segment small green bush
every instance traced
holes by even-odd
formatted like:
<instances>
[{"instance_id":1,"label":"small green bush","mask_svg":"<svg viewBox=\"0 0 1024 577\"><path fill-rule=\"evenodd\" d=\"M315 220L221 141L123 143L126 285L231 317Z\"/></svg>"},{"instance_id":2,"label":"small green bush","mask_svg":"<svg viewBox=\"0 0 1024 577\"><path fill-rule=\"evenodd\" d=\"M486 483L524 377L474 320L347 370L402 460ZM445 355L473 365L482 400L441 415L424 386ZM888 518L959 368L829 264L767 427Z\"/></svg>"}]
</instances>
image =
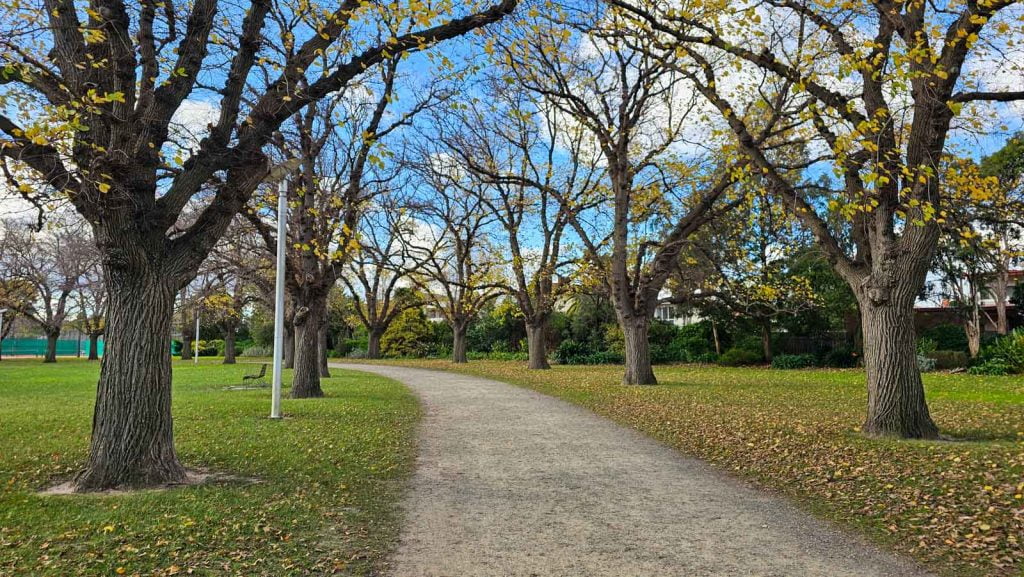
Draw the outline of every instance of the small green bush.
<instances>
[{"instance_id":1,"label":"small green bush","mask_svg":"<svg viewBox=\"0 0 1024 577\"><path fill-rule=\"evenodd\" d=\"M917 361L918 367L921 372L930 372L935 370L937 364L935 359L925 356L921 354L917 354Z\"/></svg>"},{"instance_id":2,"label":"small green bush","mask_svg":"<svg viewBox=\"0 0 1024 577\"><path fill-rule=\"evenodd\" d=\"M622 354L616 351L597 351L593 350L586 344L570 339L562 341L555 352L554 357L560 364L575 365L612 364L620 363L624 360Z\"/></svg>"},{"instance_id":3,"label":"small green bush","mask_svg":"<svg viewBox=\"0 0 1024 577\"><path fill-rule=\"evenodd\" d=\"M1001 376L1014 374L1011 366L998 359L991 359L969 368L968 373L972 375L987 376Z\"/></svg>"},{"instance_id":4,"label":"small green bush","mask_svg":"<svg viewBox=\"0 0 1024 577\"><path fill-rule=\"evenodd\" d=\"M273 355L272 348L259 345L252 345L245 348L239 355L243 357L268 357Z\"/></svg>"},{"instance_id":5,"label":"small green bush","mask_svg":"<svg viewBox=\"0 0 1024 577\"><path fill-rule=\"evenodd\" d=\"M686 362L706 364L709 363L716 363L720 356L713 352L707 352L701 354L695 355L686 359Z\"/></svg>"},{"instance_id":6,"label":"small green bush","mask_svg":"<svg viewBox=\"0 0 1024 577\"><path fill-rule=\"evenodd\" d=\"M936 362L937 369L942 370L947 370L963 368L967 366L969 362L967 353L960 351L937 350L930 354L930 358L933 358Z\"/></svg>"},{"instance_id":7,"label":"small green bush","mask_svg":"<svg viewBox=\"0 0 1024 577\"><path fill-rule=\"evenodd\" d=\"M786 354L774 356L771 364L771 368L776 369L801 369L815 366L816 362L815 356L810 354L796 354L794 355Z\"/></svg>"},{"instance_id":8,"label":"small green bush","mask_svg":"<svg viewBox=\"0 0 1024 577\"><path fill-rule=\"evenodd\" d=\"M743 366L760 364L765 361L761 353L747 349L734 347L726 351L718 359L718 363L724 366Z\"/></svg>"},{"instance_id":9,"label":"small green bush","mask_svg":"<svg viewBox=\"0 0 1024 577\"><path fill-rule=\"evenodd\" d=\"M917 340L917 351L919 355L930 357L934 352L938 350L938 345L935 340L927 337L923 337Z\"/></svg>"},{"instance_id":10,"label":"small green bush","mask_svg":"<svg viewBox=\"0 0 1024 577\"><path fill-rule=\"evenodd\" d=\"M946 323L921 331L920 338L925 339L932 340L935 344L935 350L953 350L966 352L968 348L967 338L963 328L959 325Z\"/></svg>"},{"instance_id":11,"label":"small green bush","mask_svg":"<svg viewBox=\"0 0 1024 577\"><path fill-rule=\"evenodd\" d=\"M852 368L857 366L858 358L855 352L850 347L836 347L823 355L819 364L824 367L833 368Z\"/></svg>"},{"instance_id":12,"label":"small green bush","mask_svg":"<svg viewBox=\"0 0 1024 577\"><path fill-rule=\"evenodd\" d=\"M585 344L571 339L565 339L560 343L555 352L554 357L559 363L568 365L575 364L581 364L579 360L593 352Z\"/></svg>"},{"instance_id":13,"label":"small green bush","mask_svg":"<svg viewBox=\"0 0 1024 577\"><path fill-rule=\"evenodd\" d=\"M1024 328L1018 328L1009 334L999 338L984 348L979 356L980 364L973 369L995 371L1005 369L1002 373L992 372L975 374L1017 374L1024 373ZM983 366L988 366L984 369L979 368Z\"/></svg>"}]
</instances>

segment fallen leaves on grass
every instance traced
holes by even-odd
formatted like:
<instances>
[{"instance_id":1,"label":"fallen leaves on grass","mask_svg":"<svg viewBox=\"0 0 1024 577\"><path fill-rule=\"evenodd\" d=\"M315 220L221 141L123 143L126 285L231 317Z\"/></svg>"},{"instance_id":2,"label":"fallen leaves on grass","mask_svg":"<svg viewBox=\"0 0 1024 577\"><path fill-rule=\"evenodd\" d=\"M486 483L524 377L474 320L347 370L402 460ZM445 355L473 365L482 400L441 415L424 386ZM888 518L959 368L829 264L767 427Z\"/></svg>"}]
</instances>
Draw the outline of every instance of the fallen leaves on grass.
<instances>
[{"instance_id":1,"label":"fallen leaves on grass","mask_svg":"<svg viewBox=\"0 0 1024 577\"><path fill-rule=\"evenodd\" d=\"M487 361L458 366L436 361L411 364L461 371L518 384L577 403L768 488L787 494L828 518L861 528L866 533L953 575L1018 575L1024 562L1024 444L1020 431L1024 424L1024 384L1014 380L929 374L926 379L933 415L943 431L962 439L981 439L973 442L936 442L872 440L858 434L866 403L863 374L857 371L784 371L685 367L657 367L659 387L621 386L621 367L557 367L551 371L524 371L521 363Z\"/></svg>"}]
</instances>

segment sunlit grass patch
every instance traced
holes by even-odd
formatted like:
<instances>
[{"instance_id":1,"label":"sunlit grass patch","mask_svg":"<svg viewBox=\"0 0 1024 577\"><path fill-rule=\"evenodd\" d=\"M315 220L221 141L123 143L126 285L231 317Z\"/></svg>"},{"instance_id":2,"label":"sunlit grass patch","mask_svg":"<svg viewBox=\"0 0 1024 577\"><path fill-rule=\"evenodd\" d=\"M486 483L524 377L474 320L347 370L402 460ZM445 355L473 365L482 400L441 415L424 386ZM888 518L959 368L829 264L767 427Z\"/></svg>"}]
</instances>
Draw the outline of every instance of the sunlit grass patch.
<instances>
[{"instance_id":1,"label":"sunlit grass patch","mask_svg":"<svg viewBox=\"0 0 1024 577\"><path fill-rule=\"evenodd\" d=\"M41 496L37 491L74 474L82 465L87 451L98 364L69 360L46 366L37 361L3 360L0 370L0 575L169 575L173 574L304 575L340 571L363 576L380 570L398 532L398 497L412 467L414 427L419 413L415 399L398 383L376 376L340 371L324 382L327 399L283 400L284 421L269 420L270 389L230 390L254 365L225 366L205 359L198 367L176 361L174 368L174 422L179 455L185 465L233 475L241 479L162 491L146 491L123 495Z\"/></svg>"}]
</instances>

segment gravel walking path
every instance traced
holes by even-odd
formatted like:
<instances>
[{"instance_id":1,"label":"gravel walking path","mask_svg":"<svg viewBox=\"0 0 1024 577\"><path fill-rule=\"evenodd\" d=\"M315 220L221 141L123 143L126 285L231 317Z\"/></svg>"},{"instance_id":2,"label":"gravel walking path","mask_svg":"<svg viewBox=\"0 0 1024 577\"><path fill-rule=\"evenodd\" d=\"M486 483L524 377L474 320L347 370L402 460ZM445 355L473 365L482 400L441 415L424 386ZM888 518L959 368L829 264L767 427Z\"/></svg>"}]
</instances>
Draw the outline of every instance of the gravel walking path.
<instances>
[{"instance_id":1,"label":"gravel walking path","mask_svg":"<svg viewBox=\"0 0 1024 577\"><path fill-rule=\"evenodd\" d=\"M760 491L640 434L571 404L519 387L472 376L395 366L333 365L341 368L376 373L405 383L424 403L417 468L404 504L405 524L390 572L396 577L580 577L823 576L923 576L927 574L911 562L867 543L863 539L809 516L781 497Z\"/></svg>"}]
</instances>

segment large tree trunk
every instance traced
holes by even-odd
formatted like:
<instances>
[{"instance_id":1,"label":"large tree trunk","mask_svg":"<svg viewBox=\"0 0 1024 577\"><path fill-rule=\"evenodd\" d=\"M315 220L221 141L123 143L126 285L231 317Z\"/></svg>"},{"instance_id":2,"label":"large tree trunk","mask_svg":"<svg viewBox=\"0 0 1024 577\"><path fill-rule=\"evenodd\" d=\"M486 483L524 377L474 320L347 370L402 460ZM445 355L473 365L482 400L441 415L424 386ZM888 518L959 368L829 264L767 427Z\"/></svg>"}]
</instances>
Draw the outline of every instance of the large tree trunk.
<instances>
[{"instance_id":1,"label":"large tree trunk","mask_svg":"<svg viewBox=\"0 0 1024 577\"><path fill-rule=\"evenodd\" d=\"M717 324L713 319L711 324L713 341L716 356L717 355L721 355L722 352L721 347L721 343L717 327Z\"/></svg>"},{"instance_id":2,"label":"large tree trunk","mask_svg":"<svg viewBox=\"0 0 1024 577\"><path fill-rule=\"evenodd\" d=\"M372 359L377 359L381 358L381 340L384 330L370 329L368 336L367 358Z\"/></svg>"},{"instance_id":3,"label":"large tree trunk","mask_svg":"<svg viewBox=\"0 0 1024 577\"><path fill-rule=\"evenodd\" d=\"M969 354L972 359L977 357L980 351L981 341L981 318L977 303L971 310L971 314L964 320L964 329L968 344Z\"/></svg>"},{"instance_id":4,"label":"large tree trunk","mask_svg":"<svg viewBox=\"0 0 1024 577\"><path fill-rule=\"evenodd\" d=\"M98 348L99 333L89 333L89 338L88 361L94 361L99 359Z\"/></svg>"},{"instance_id":5,"label":"large tree trunk","mask_svg":"<svg viewBox=\"0 0 1024 577\"><path fill-rule=\"evenodd\" d=\"M60 330L46 330L46 341L47 341L44 359L43 363L55 363L57 360L57 346L60 334Z\"/></svg>"},{"instance_id":6,"label":"large tree trunk","mask_svg":"<svg viewBox=\"0 0 1024 577\"><path fill-rule=\"evenodd\" d=\"M169 347L177 283L169 280L157 269L131 275L107 270L108 312L105 347L94 410L89 457L85 470L78 476L77 487L80 491L105 489L123 486L145 486L183 481L186 472L179 462L174 448L171 409L171 359Z\"/></svg>"},{"instance_id":7,"label":"large tree trunk","mask_svg":"<svg viewBox=\"0 0 1024 577\"><path fill-rule=\"evenodd\" d=\"M320 327L318 332L319 352L319 370L321 378L328 378L331 376L329 368L329 361L328 324L325 318Z\"/></svg>"},{"instance_id":8,"label":"large tree trunk","mask_svg":"<svg viewBox=\"0 0 1024 577\"><path fill-rule=\"evenodd\" d=\"M466 335L467 327L465 323L453 323L453 330L452 363L463 364L468 362Z\"/></svg>"},{"instance_id":9,"label":"large tree trunk","mask_svg":"<svg viewBox=\"0 0 1024 577\"><path fill-rule=\"evenodd\" d=\"M295 349L295 329L294 324L290 321L286 321L284 334L283 337L283 346L284 350L283 355L283 368L290 369L294 369Z\"/></svg>"},{"instance_id":10,"label":"large tree trunk","mask_svg":"<svg viewBox=\"0 0 1024 577\"><path fill-rule=\"evenodd\" d=\"M1001 267L997 274L993 284L993 299L995 300L997 317L996 320L996 330L999 335L1006 335L1009 331L1009 326L1007 309L1007 305L1009 289L1009 276L1007 267Z\"/></svg>"},{"instance_id":11,"label":"large tree trunk","mask_svg":"<svg viewBox=\"0 0 1024 577\"><path fill-rule=\"evenodd\" d=\"M297 300L296 314L293 321L295 329L295 340L294 368L291 398L314 398L324 396L320 382L320 350L319 327L322 322L326 308L325 298L313 297L304 302Z\"/></svg>"},{"instance_id":12,"label":"large tree trunk","mask_svg":"<svg viewBox=\"0 0 1024 577\"><path fill-rule=\"evenodd\" d=\"M551 369L550 365L547 359L547 341L546 336L547 328L547 324L546 320L536 320L526 325L528 347L529 363L528 368L538 370Z\"/></svg>"},{"instance_id":13,"label":"large tree trunk","mask_svg":"<svg viewBox=\"0 0 1024 577\"><path fill-rule=\"evenodd\" d=\"M224 355L223 364L236 364L236 327L232 324L227 324L225 328L224 343Z\"/></svg>"},{"instance_id":14,"label":"large tree trunk","mask_svg":"<svg viewBox=\"0 0 1024 577\"><path fill-rule=\"evenodd\" d=\"M770 364L773 358L772 337L772 328L770 319L763 319L762 322L761 331L763 354L766 362Z\"/></svg>"},{"instance_id":15,"label":"large tree trunk","mask_svg":"<svg viewBox=\"0 0 1024 577\"><path fill-rule=\"evenodd\" d=\"M865 363L868 385L868 413L863 429L866 434L876 436L914 438L937 438L938 430L930 416L926 401L920 372L917 362L916 338L913 321L913 297L901 305L891 302L876 304L871 302L861 303Z\"/></svg>"},{"instance_id":16,"label":"large tree trunk","mask_svg":"<svg viewBox=\"0 0 1024 577\"><path fill-rule=\"evenodd\" d=\"M621 317L620 321L624 335L625 373L623 383L629 385L653 385L657 383L650 360L649 333L650 320L644 317Z\"/></svg>"}]
</instances>

